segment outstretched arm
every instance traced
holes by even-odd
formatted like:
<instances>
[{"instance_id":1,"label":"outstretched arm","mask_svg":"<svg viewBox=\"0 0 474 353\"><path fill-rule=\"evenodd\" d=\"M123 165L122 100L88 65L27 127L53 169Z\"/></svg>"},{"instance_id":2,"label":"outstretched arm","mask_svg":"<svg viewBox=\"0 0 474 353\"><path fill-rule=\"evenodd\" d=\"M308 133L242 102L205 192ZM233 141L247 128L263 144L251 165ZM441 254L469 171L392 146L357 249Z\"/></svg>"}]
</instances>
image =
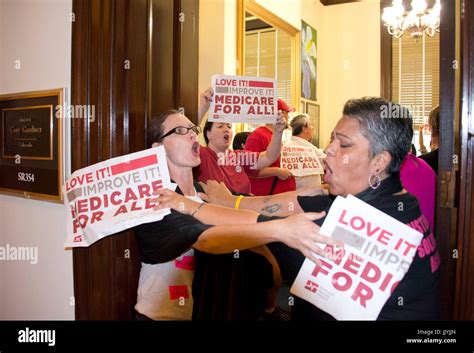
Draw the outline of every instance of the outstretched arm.
<instances>
[{"instance_id":1,"label":"outstretched arm","mask_svg":"<svg viewBox=\"0 0 474 353\"><path fill-rule=\"evenodd\" d=\"M268 216L278 216L282 217L303 212L297 200L297 196L309 196L322 195L328 193L323 189L319 187L301 191L292 191L274 195L266 196L244 197L240 199L239 209L250 210ZM209 180L207 183L200 183L206 194L200 194L201 197L212 203L231 208L235 207L238 197L231 194L224 184Z\"/></svg>"},{"instance_id":2,"label":"outstretched arm","mask_svg":"<svg viewBox=\"0 0 474 353\"><path fill-rule=\"evenodd\" d=\"M281 242L300 251L307 257L315 261L314 253L325 256L324 252L316 243L324 243L334 245L341 244L319 234L319 226L312 221L324 217L324 213L301 213L287 218L274 220L267 222L257 223L258 213L247 210L237 210L211 204L203 204L189 199L170 190L164 189L156 191L158 198L153 202L158 203L157 209L170 207L182 213L191 215L203 223L216 225L215 227L209 228L203 232L192 247L207 253L220 254L232 252L237 249L242 250L253 248L273 242Z\"/></svg>"},{"instance_id":3,"label":"outstretched arm","mask_svg":"<svg viewBox=\"0 0 474 353\"><path fill-rule=\"evenodd\" d=\"M181 213L192 215L202 223L211 225L248 224L256 223L259 215L257 212L250 210L238 210L210 203L203 204L192 200L169 189L156 190L155 194L157 198L152 200L157 205L154 209L158 210L166 208L171 208Z\"/></svg>"},{"instance_id":4,"label":"outstretched arm","mask_svg":"<svg viewBox=\"0 0 474 353\"><path fill-rule=\"evenodd\" d=\"M253 248L273 242L281 242L292 248L299 250L304 256L310 259L314 262L319 262L314 254L318 254L324 257L328 257L332 255L324 250L317 244L327 244L335 246L342 246L342 242L337 242L330 238L319 234L320 227L312 221L324 217L324 213L304 213L285 218L254 224L229 225L215 226L204 231L193 245L194 248L207 253L219 254L232 252L237 249L241 250Z\"/></svg>"}]
</instances>

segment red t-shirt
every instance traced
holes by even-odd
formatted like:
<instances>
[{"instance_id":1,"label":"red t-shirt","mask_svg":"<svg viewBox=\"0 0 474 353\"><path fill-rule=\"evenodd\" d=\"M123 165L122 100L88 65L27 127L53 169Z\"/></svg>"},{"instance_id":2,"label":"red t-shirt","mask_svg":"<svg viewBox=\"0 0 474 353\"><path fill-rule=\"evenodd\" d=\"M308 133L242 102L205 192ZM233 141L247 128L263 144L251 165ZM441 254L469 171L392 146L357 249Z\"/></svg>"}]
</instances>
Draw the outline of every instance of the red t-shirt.
<instances>
[{"instance_id":1,"label":"red t-shirt","mask_svg":"<svg viewBox=\"0 0 474 353\"><path fill-rule=\"evenodd\" d=\"M266 151L270 143L273 132L269 129L265 127L259 127L250 134L245 144L245 151L261 152ZM261 178L254 178L259 173L249 173L249 176L251 185L252 193L257 196L262 196L269 195L275 177ZM289 191L292 191L296 190L296 185L294 177L292 176L285 180L278 179L273 194L277 194ZM280 158L279 158L269 167L280 167Z\"/></svg>"},{"instance_id":2,"label":"red t-shirt","mask_svg":"<svg viewBox=\"0 0 474 353\"><path fill-rule=\"evenodd\" d=\"M248 194L251 194L251 185L247 172L251 171L252 164L257 162L259 153L253 153L245 155L244 151L237 151L227 150L227 156L218 156L210 147L200 146L200 153L201 163L197 168L197 180L205 182L212 179L223 183L233 192Z\"/></svg>"}]
</instances>

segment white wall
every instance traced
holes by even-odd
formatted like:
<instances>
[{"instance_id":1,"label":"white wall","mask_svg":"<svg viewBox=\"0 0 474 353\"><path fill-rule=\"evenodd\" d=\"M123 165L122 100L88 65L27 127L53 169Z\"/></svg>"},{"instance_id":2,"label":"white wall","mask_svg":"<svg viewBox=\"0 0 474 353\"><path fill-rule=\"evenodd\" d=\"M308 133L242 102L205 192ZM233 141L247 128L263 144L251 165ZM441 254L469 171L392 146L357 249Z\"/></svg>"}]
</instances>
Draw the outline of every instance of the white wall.
<instances>
[{"instance_id":1,"label":"white wall","mask_svg":"<svg viewBox=\"0 0 474 353\"><path fill-rule=\"evenodd\" d=\"M3 301L4 311L1 319L10 320L51 320L74 319L74 307L70 305L70 299L73 295L72 252L64 250L66 212L64 206L40 201L26 200L14 197L2 196L0 200L3 215L2 230L5 236L2 245L33 247L38 247L38 264L32 264L27 261L5 261L2 284L4 295Z\"/></svg>"},{"instance_id":2,"label":"white wall","mask_svg":"<svg viewBox=\"0 0 474 353\"><path fill-rule=\"evenodd\" d=\"M301 26L301 17L302 11L301 4L302 0L276 0L256 0L256 2L277 16L283 19L295 27L299 29Z\"/></svg>"},{"instance_id":3,"label":"white wall","mask_svg":"<svg viewBox=\"0 0 474 353\"><path fill-rule=\"evenodd\" d=\"M225 0L224 27L225 32L224 36L224 74L235 75L237 67L236 66L237 48L236 44L237 36L237 23L236 12L237 0Z\"/></svg>"},{"instance_id":4,"label":"white wall","mask_svg":"<svg viewBox=\"0 0 474 353\"><path fill-rule=\"evenodd\" d=\"M259 4L297 28L301 28L301 19L317 29L317 102L320 106L320 147L324 148L329 141L330 133L341 116L343 105L349 98L359 98L366 95L380 96L380 7L379 0L365 0L361 2L330 6L324 6L317 0L256 0ZM223 73L232 74L235 70L236 26L235 22L236 10L235 0L200 0L200 45L199 82L201 91L208 86L209 76L221 69Z\"/></svg>"},{"instance_id":5,"label":"white wall","mask_svg":"<svg viewBox=\"0 0 474 353\"><path fill-rule=\"evenodd\" d=\"M40 201L26 200L20 198L0 195L0 246L38 246L38 263L34 265L28 262L12 261L1 262L0 282L3 299L0 295L0 319L27 320L74 319L74 307L70 305L70 299L73 295L73 280L72 253L63 249L66 231L64 205ZM0 0L0 65L1 69L0 94L65 87L70 87L71 55L71 29L70 14L72 10L72 0ZM21 70L14 69L16 59L21 60Z\"/></svg>"},{"instance_id":6,"label":"white wall","mask_svg":"<svg viewBox=\"0 0 474 353\"><path fill-rule=\"evenodd\" d=\"M200 0L199 7L199 63L198 82L199 92L202 92L211 85L211 77L215 74L219 74L236 75L236 8L237 4L236 0ZM202 133L198 138L202 146L206 144Z\"/></svg>"},{"instance_id":7,"label":"white wall","mask_svg":"<svg viewBox=\"0 0 474 353\"><path fill-rule=\"evenodd\" d=\"M320 106L320 145L317 147L324 148L325 146L325 141L323 137L324 136L325 126L329 123L322 117L325 117L326 107L324 103L326 100L327 93L325 89L323 89L323 83L328 79L327 75L326 64L327 59L331 60L330 55L327 51L326 48L324 32L327 30L324 26L325 7L317 0L301 0L301 19L316 29L317 33L316 43L317 47L317 76L316 89L317 99L316 103Z\"/></svg>"},{"instance_id":8,"label":"white wall","mask_svg":"<svg viewBox=\"0 0 474 353\"><path fill-rule=\"evenodd\" d=\"M324 7L323 29L322 34L324 45L324 50L319 57L323 60L324 69L317 72L324 75L321 79L322 83L319 87L319 92L324 91L324 96L321 105L321 146L325 147L329 140L330 134L340 117L344 103L349 99L365 96L380 96L380 5L378 0L364 0L363 2L351 3L341 5L329 6Z\"/></svg>"},{"instance_id":9,"label":"white wall","mask_svg":"<svg viewBox=\"0 0 474 353\"><path fill-rule=\"evenodd\" d=\"M234 75L236 71L236 0L200 0L199 13L199 91L201 92L210 86L212 74L225 74Z\"/></svg>"}]
</instances>

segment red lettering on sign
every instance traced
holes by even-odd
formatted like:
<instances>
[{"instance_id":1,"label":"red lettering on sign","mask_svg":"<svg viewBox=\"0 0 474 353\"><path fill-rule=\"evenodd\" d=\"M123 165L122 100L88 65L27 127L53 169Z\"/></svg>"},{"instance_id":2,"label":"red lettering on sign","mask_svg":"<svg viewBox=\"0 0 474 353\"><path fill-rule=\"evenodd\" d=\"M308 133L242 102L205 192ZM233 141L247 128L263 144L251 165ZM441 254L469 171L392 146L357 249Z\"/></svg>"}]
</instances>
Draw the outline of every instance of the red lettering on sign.
<instances>
[{"instance_id":1,"label":"red lettering on sign","mask_svg":"<svg viewBox=\"0 0 474 353\"><path fill-rule=\"evenodd\" d=\"M381 271L378 266L370 262L368 262L365 267L362 273L361 274L361 278L369 282L375 283L376 282L380 279L381 275Z\"/></svg>"},{"instance_id":2,"label":"red lettering on sign","mask_svg":"<svg viewBox=\"0 0 474 353\"><path fill-rule=\"evenodd\" d=\"M113 216L115 217L116 216L119 214L123 214L128 212L126 207L127 206L123 205L121 206L120 206L114 214Z\"/></svg>"},{"instance_id":3,"label":"red lettering on sign","mask_svg":"<svg viewBox=\"0 0 474 353\"><path fill-rule=\"evenodd\" d=\"M361 264L362 258L361 258L357 256L349 256L343 267L343 268L349 272L354 273L352 274L357 274Z\"/></svg>"},{"instance_id":4,"label":"red lettering on sign","mask_svg":"<svg viewBox=\"0 0 474 353\"><path fill-rule=\"evenodd\" d=\"M216 85L221 86L237 86L237 80L235 79L219 79L217 80L216 81Z\"/></svg>"},{"instance_id":5,"label":"red lettering on sign","mask_svg":"<svg viewBox=\"0 0 474 353\"><path fill-rule=\"evenodd\" d=\"M388 245L388 242L393 234L385 230L378 226L374 226L371 222L366 222L362 217L358 216L351 217L348 221L347 218L347 210L343 210L339 218L338 222L342 224L350 226L353 230L359 231L365 228L366 230L365 234L370 237L374 236L378 231L377 241L385 245Z\"/></svg>"},{"instance_id":6,"label":"red lettering on sign","mask_svg":"<svg viewBox=\"0 0 474 353\"><path fill-rule=\"evenodd\" d=\"M359 282L359 283L351 297L351 299L357 302L358 298L360 300L360 304L364 307L366 307L366 305L367 301L371 299L373 296L373 292L370 287L369 287L365 284L363 282Z\"/></svg>"},{"instance_id":7,"label":"red lettering on sign","mask_svg":"<svg viewBox=\"0 0 474 353\"><path fill-rule=\"evenodd\" d=\"M185 285L178 285L174 286L169 286L169 290L170 300L174 300L182 298L189 298L189 294L188 287Z\"/></svg>"},{"instance_id":8,"label":"red lettering on sign","mask_svg":"<svg viewBox=\"0 0 474 353\"><path fill-rule=\"evenodd\" d=\"M332 269L332 265L327 262L323 260L320 260L320 263L324 266L315 265L314 270L313 268L312 276L316 276L315 277L320 273L325 274L323 275L328 275L329 273L323 266L327 267L328 269Z\"/></svg>"},{"instance_id":9,"label":"red lettering on sign","mask_svg":"<svg viewBox=\"0 0 474 353\"><path fill-rule=\"evenodd\" d=\"M105 213L101 211L97 211L97 212L92 213L91 218L91 224L92 224L98 221L101 221L104 214Z\"/></svg>"},{"instance_id":10,"label":"red lettering on sign","mask_svg":"<svg viewBox=\"0 0 474 353\"><path fill-rule=\"evenodd\" d=\"M333 276L332 281L333 285L337 290L344 291L348 290L351 286L352 285L352 281L351 277L347 274L343 272L336 272ZM339 282L340 277L341 278L343 279L343 283L339 283Z\"/></svg>"},{"instance_id":11,"label":"red lettering on sign","mask_svg":"<svg viewBox=\"0 0 474 353\"><path fill-rule=\"evenodd\" d=\"M92 172L91 172L77 176L66 182L66 189L67 191L74 188L75 186L79 185L79 186L84 184L93 182L93 176Z\"/></svg>"}]
</instances>

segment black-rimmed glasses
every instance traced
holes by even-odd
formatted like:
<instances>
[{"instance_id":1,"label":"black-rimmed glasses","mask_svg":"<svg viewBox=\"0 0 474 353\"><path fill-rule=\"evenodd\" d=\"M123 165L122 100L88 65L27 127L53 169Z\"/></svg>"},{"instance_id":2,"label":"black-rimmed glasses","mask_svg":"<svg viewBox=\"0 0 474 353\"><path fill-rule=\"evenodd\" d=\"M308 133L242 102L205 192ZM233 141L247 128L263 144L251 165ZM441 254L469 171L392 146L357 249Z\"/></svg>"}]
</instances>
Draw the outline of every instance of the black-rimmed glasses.
<instances>
[{"instance_id":1,"label":"black-rimmed glasses","mask_svg":"<svg viewBox=\"0 0 474 353\"><path fill-rule=\"evenodd\" d=\"M179 135L187 135L191 129L193 131L198 135L202 132L202 129L198 126L194 125L196 126L189 127L179 126L172 129L168 132L164 134L161 138L162 139L174 133L178 134Z\"/></svg>"}]
</instances>

